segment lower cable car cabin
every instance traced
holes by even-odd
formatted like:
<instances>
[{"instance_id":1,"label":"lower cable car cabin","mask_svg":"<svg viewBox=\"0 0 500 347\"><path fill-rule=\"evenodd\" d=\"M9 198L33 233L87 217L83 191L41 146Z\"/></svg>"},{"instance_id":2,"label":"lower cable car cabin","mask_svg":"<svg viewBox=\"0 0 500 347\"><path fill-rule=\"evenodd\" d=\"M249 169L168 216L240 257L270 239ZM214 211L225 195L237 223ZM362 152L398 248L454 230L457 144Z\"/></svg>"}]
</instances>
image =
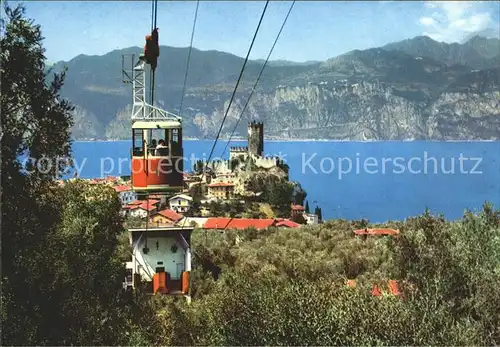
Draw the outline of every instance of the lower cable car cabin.
<instances>
[{"instance_id":1,"label":"lower cable car cabin","mask_svg":"<svg viewBox=\"0 0 500 347\"><path fill-rule=\"evenodd\" d=\"M149 120L147 121L135 121L132 126L132 155L131 166L132 172L131 177L132 189L137 192L153 193L172 192L178 192L183 190L183 158L182 135L182 125L180 121L176 120Z\"/></svg>"},{"instance_id":2,"label":"lower cable car cabin","mask_svg":"<svg viewBox=\"0 0 500 347\"><path fill-rule=\"evenodd\" d=\"M133 288L141 288L148 293L155 294L180 295L190 297L191 249L191 235L194 229L192 226L182 226L180 227L134 228L128 230L130 234L130 240L132 248L132 260L128 266L131 270Z\"/></svg>"}]
</instances>

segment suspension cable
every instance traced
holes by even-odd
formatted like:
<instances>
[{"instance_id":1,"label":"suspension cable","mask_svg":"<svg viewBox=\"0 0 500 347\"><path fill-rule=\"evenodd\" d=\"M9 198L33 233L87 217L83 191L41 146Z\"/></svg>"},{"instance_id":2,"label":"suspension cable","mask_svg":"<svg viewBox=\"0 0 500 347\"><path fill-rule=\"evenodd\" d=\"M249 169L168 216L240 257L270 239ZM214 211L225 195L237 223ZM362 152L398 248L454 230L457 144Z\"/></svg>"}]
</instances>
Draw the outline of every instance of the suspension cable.
<instances>
[{"instance_id":1,"label":"suspension cable","mask_svg":"<svg viewBox=\"0 0 500 347\"><path fill-rule=\"evenodd\" d=\"M155 0L152 0L151 17L151 33L154 29L154 20L155 4Z\"/></svg>"},{"instance_id":2,"label":"suspension cable","mask_svg":"<svg viewBox=\"0 0 500 347\"><path fill-rule=\"evenodd\" d=\"M261 16L248 51L235 87L232 94L230 101L223 118L215 140L211 149L210 154L207 161L207 165L209 163L214 151L216 144L218 140L229 111L235 96L238 87L240 82L250 54L257 35L268 5L270 0L267 0Z\"/></svg>"},{"instance_id":3,"label":"suspension cable","mask_svg":"<svg viewBox=\"0 0 500 347\"><path fill-rule=\"evenodd\" d=\"M157 26L157 0L154 0L154 28L153 28L154 30Z\"/></svg>"},{"instance_id":4,"label":"suspension cable","mask_svg":"<svg viewBox=\"0 0 500 347\"><path fill-rule=\"evenodd\" d=\"M155 28L156 30L157 20L157 0L152 0L152 4L151 23L151 34ZM154 69L150 69L150 103L153 107L154 105L154 99L155 79L155 71Z\"/></svg>"},{"instance_id":5,"label":"suspension cable","mask_svg":"<svg viewBox=\"0 0 500 347\"><path fill-rule=\"evenodd\" d=\"M295 0L294 0L291 5L286 16L276 37L272 46L262 67L253 87L245 104L240 114L234 127L223 151L221 154L221 158L225 153L236 130L243 115L246 110L253 95L270 58L277 42L292 10L295 3Z\"/></svg>"},{"instance_id":6,"label":"suspension cable","mask_svg":"<svg viewBox=\"0 0 500 347\"><path fill-rule=\"evenodd\" d=\"M199 0L197 0L196 8L195 13L192 30L190 41L190 45L188 53L186 70L185 72L183 88L181 98L180 108L179 111L179 115L182 116L183 103L184 99L187 80L188 74L191 55L193 43L193 41L196 25L198 12L199 4Z\"/></svg>"}]
</instances>

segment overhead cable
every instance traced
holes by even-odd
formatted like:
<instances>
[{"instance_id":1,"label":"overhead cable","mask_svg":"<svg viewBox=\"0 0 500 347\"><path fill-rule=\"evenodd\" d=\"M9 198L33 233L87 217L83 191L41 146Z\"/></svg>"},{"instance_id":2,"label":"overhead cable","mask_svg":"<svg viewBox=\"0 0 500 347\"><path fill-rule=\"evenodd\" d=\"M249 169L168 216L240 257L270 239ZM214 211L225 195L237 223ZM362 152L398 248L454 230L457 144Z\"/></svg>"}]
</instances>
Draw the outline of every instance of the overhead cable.
<instances>
[{"instance_id":1,"label":"overhead cable","mask_svg":"<svg viewBox=\"0 0 500 347\"><path fill-rule=\"evenodd\" d=\"M234 134L238 126L242 116L246 110L263 73L271 56L277 42L286 23L290 14L295 3L295 0L294 0L291 5L286 16L278 33L273 44L265 61L256 80L256 81L242 110L234 127L223 151L221 154L221 159L225 153Z\"/></svg>"}]
</instances>

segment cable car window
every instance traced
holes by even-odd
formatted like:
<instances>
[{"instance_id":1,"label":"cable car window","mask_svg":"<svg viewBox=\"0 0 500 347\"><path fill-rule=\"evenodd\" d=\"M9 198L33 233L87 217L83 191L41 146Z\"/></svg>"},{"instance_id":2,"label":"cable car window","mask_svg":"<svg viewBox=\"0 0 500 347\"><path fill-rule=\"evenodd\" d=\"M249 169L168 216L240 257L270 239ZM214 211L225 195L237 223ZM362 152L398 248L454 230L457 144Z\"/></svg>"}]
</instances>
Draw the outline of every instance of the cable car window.
<instances>
[{"instance_id":1,"label":"cable car window","mask_svg":"<svg viewBox=\"0 0 500 347\"><path fill-rule=\"evenodd\" d=\"M172 142L177 143L178 143L178 129L172 129Z\"/></svg>"},{"instance_id":2,"label":"cable car window","mask_svg":"<svg viewBox=\"0 0 500 347\"><path fill-rule=\"evenodd\" d=\"M136 156L141 156L144 154L143 151L144 150L143 145L144 138L142 129L133 129L133 155Z\"/></svg>"}]
</instances>

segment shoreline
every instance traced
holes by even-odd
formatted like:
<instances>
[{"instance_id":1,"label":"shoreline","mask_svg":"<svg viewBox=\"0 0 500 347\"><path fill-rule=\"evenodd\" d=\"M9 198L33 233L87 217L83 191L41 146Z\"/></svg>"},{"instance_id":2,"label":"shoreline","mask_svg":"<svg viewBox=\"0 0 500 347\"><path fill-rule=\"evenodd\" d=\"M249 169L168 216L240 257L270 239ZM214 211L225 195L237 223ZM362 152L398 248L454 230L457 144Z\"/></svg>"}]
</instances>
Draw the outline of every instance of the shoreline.
<instances>
[{"instance_id":1,"label":"shoreline","mask_svg":"<svg viewBox=\"0 0 500 347\"><path fill-rule=\"evenodd\" d=\"M267 142L331 142L337 143L338 142L364 143L385 142L392 142L396 143L407 142L431 142L454 143L488 142L500 142L500 139L496 140L484 140L480 139L474 140L416 140L412 139L398 140L351 140L329 139L282 139L272 138L266 139L265 137L264 141ZM127 142L132 141L127 139L125 140L116 139L114 140L103 139L95 140L84 140L72 139L73 142L85 143L102 142ZM215 139L186 138L185 138L184 137L184 141L214 141ZM231 139L231 142L247 142L247 139ZM219 141L226 142L229 140L220 138Z\"/></svg>"}]
</instances>

